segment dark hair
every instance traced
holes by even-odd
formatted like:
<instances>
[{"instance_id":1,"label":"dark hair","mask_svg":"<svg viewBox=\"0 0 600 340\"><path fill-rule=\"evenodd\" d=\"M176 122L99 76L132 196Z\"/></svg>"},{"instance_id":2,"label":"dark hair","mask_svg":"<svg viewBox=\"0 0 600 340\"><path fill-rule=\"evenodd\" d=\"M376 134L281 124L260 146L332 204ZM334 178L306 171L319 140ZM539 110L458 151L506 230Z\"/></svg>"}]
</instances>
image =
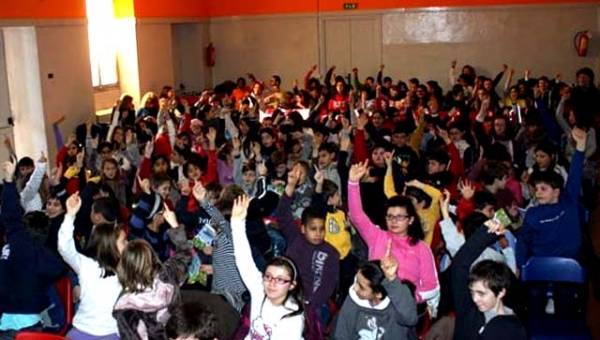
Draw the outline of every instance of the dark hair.
<instances>
[{"instance_id":1,"label":"dark hair","mask_svg":"<svg viewBox=\"0 0 600 340\"><path fill-rule=\"evenodd\" d=\"M407 196L415 198L418 202L424 202L425 204L424 208L426 209L430 207L432 202L432 198L426 192L419 188L411 186L406 186L406 191L405 193Z\"/></svg>"},{"instance_id":2,"label":"dark hair","mask_svg":"<svg viewBox=\"0 0 600 340\"><path fill-rule=\"evenodd\" d=\"M475 204L475 209L478 210L484 209L486 205L489 205L496 206L497 202L495 195L487 191L483 190L484 191L476 191L473 197L473 200Z\"/></svg>"},{"instance_id":3,"label":"dark hair","mask_svg":"<svg viewBox=\"0 0 600 340\"><path fill-rule=\"evenodd\" d=\"M431 152L427 155L427 159L430 160L435 161L439 163L444 165L448 165L450 161L450 158L447 152L441 150L437 150L432 152Z\"/></svg>"},{"instance_id":4,"label":"dark hair","mask_svg":"<svg viewBox=\"0 0 600 340\"><path fill-rule=\"evenodd\" d=\"M218 327L218 323L216 315L210 310L201 304L194 302L184 302L171 311L171 315L165 327L166 333L171 340L183 336L190 336L200 340L213 340L219 336Z\"/></svg>"},{"instance_id":5,"label":"dark hair","mask_svg":"<svg viewBox=\"0 0 600 340\"><path fill-rule=\"evenodd\" d=\"M542 141L535 146L534 151L534 152L541 151L545 153L551 157L551 158L555 159L557 154L557 147L551 141L547 140L543 141Z\"/></svg>"},{"instance_id":6,"label":"dark hair","mask_svg":"<svg viewBox=\"0 0 600 340\"><path fill-rule=\"evenodd\" d=\"M17 169L21 167L27 166L28 167L35 167L35 164L32 158L28 157L24 157L20 159L17 164Z\"/></svg>"},{"instance_id":7,"label":"dark hair","mask_svg":"<svg viewBox=\"0 0 600 340\"><path fill-rule=\"evenodd\" d=\"M49 219L46 214L40 211L34 211L28 213L23 216L23 220L27 231L31 238L37 243L41 244L41 245L45 244L48 237L50 225L49 224Z\"/></svg>"},{"instance_id":8,"label":"dark hair","mask_svg":"<svg viewBox=\"0 0 600 340\"><path fill-rule=\"evenodd\" d=\"M538 184L542 184L542 183L550 185L554 189L562 189L564 185L564 180L562 176L554 171L555 170L551 170L544 171L534 170L530 176L528 181L530 185L534 186Z\"/></svg>"},{"instance_id":9,"label":"dark hair","mask_svg":"<svg viewBox=\"0 0 600 340\"><path fill-rule=\"evenodd\" d=\"M325 142L320 145L318 150L319 152L324 151L328 152L328 153L336 155L338 150L338 146L335 143L331 142Z\"/></svg>"},{"instance_id":10,"label":"dark hair","mask_svg":"<svg viewBox=\"0 0 600 340\"><path fill-rule=\"evenodd\" d=\"M373 260L365 263L359 267L359 271L369 282L369 286L374 294L381 294L381 299L384 299L388 295L387 291L383 285L384 279L385 281L385 276L380 266L380 260Z\"/></svg>"},{"instance_id":11,"label":"dark hair","mask_svg":"<svg viewBox=\"0 0 600 340\"><path fill-rule=\"evenodd\" d=\"M494 161L487 161L484 165L483 170L481 174L481 179L484 185L492 185L496 179L499 180L509 175L509 170L507 166L503 163Z\"/></svg>"},{"instance_id":12,"label":"dark hair","mask_svg":"<svg viewBox=\"0 0 600 340\"><path fill-rule=\"evenodd\" d=\"M104 278L115 275L120 257L116 244L121 232L123 231L121 225L109 223L106 223L95 226L91 234L86 250L86 255L97 261L100 267L103 271L102 278Z\"/></svg>"},{"instance_id":13,"label":"dark hair","mask_svg":"<svg viewBox=\"0 0 600 340\"><path fill-rule=\"evenodd\" d=\"M105 141L98 144L97 151L99 152L103 149L105 148L109 148L111 152L112 150L113 152L113 147L112 143Z\"/></svg>"},{"instance_id":14,"label":"dark hair","mask_svg":"<svg viewBox=\"0 0 600 340\"><path fill-rule=\"evenodd\" d=\"M512 278L512 273L509 267L503 263L490 260L484 260L474 265L469 276L469 286L478 281L482 281L496 296L504 289L508 292Z\"/></svg>"},{"instance_id":15,"label":"dark hair","mask_svg":"<svg viewBox=\"0 0 600 340\"><path fill-rule=\"evenodd\" d=\"M193 165L197 167L204 173L206 172L207 164L208 166L208 161L206 157L203 157L195 153L192 153L187 161L184 165L184 169L183 169L185 177L187 178L190 165Z\"/></svg>"},{"instance_id":16,"label":"dark hair","mask_svg":"<svg viewBox=\"0 0 600 340\"><path fill-rule=\"evenodd\" d=\"M124 291L132 293L136 293L141 292L152 286L155 278L161 270L162 265L158 257L150 244L145 240L141 239L137 239L129 242L121 255L117 268L118 279Z\"/></svg>"},{"instance_id":17,"label":"dark hair","mask_svg":"<svg viewBox=\"0 0 600 340\"><path fill-rule=\"evenodd\" d=\"M285 256L277 256L270 260L267 264L265 268L268 268L269 266L284 267L289 274L293 281L295 281L295 287L289 291L283 304L291 297L298 306L297 310L283 316L281 319L295 316L300 315L304 312L303 303L304 299L303 298L301 281L299 273L297 270L297 267L293 260Z\"/></svg>"},{"instance_id":18,"label":"dark hair","mask_svg":"<svg viewBox=\"0 0 600 340\"><path fill-rule=\"evenodd\" d=\"M324 208L325 207L309 206L304 209L301 215L301 224L303 225L307 225L311 220L316 219L321 219L324 221L326 217L326 212Z\"/></svg>"},{"instance_id":19,"label":"dark hair","mask_svg":"<svg viewBox=\"0 0 600 340\"><path fill-rule=\"evenodd\" d=\"M418 241L424 239L424 233L421 224L420 219L412 202L409 197L403 196L395 196L390 198L386 203L385 211L393 207L400 207L404 208L409 216L413 218L413 222L408 226L407 234L409 238L409 245L416 245Z\"/></svg>"},{"instance_id":20,"label":"dark hair","mask_svg":"<svg viewBox=\"0 0 600 340\"><path fill-rule=\"evenodd\" d=\"M107 221L112 222L117 222L117 216L119 209L119 205L118 201L114 198L106 197L102 197L95 200L92 205L92 212L97 214L101 214L103 218Z\"/></svg>"},{"instance_id":21,"label":"dark hair","mask_svg":"<svg viewBox=\"0 0 600 340\"><path fill-rule=\"evenodd\" d=\"M324 179L322 186L322 194L326 201L327 200L334 195L339 191L339 189L338 185L334 182L328 179Z\"/></svg>"},{"instance_id":22,"label":"dark hair","mask_svg":"<svg viewBox=\"0 0 600 340\"><path fill-rule=\"evenodd\" d=\"M590 83L593 84L594 84L594 80L595 76L593 71L591 68L587 67L583 67L576 72L576 76L578 77L580 75L585 75L589 77L590 79Z\"/></svg>"}]
</instances>

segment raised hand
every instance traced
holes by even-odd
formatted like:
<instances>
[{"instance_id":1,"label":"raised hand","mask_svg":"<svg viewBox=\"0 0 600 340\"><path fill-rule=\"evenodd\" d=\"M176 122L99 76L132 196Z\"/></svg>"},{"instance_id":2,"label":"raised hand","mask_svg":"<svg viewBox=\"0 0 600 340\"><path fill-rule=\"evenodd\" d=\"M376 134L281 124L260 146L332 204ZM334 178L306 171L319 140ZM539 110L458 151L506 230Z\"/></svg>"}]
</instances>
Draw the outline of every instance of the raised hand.
<instances>
[{"instance_id":1,"label":"raised hand","mask_svg":"<svg viewBox=\"0 0 600 340\"><path fill-rule=\"evenodd\" d=\"M132 144L133 142L134 135L132 130L131 129L127 129L125 133L125 143L128 145Z\"/></svg>"},{"instance_id":2,"label":"raised hand","mask_svg":"<svg viewBox=\"0 0 600 340\"><path fill-rule=\"evenodd\" d=\"M190 182L186 179L184 178L180 180L178 184L181 195L186 196L190 196L188 195L192 192L191 191L189 183Z\"/></svg>"},{"instance_id":3,"label":"raised hand","mask_svg":"<svg viewBox=\"0 0 600 340\"><path fill-rule=\"evenodd\" d=\"M368 170L368 160L363 161L365 162L353 164L349 172L349 180L353 182L359 182L367 172Z\"/></svg>"},{"instance_id":4,"label":"raised hand","mask_svg":"<svg viewBox=\"0 0 600 340\"><path fill-rule=\"evenodd\" d=\"M197 181L192 189L192 193L194 197L198 202L203 203L206 198L207 191L200 181Z\"/></svg>"},{"instance_id":5,"label":"raised hand","mask_svg":"<svg viewBox=\"0 0 600 340\"><path fill-rule=\"evenodd\" d=\"M449 207L451 195L449 191L445 188L442 194L439 199L440 207L440 209L442 213L443 218L448 218L449 216Z\"/></svg>"},{"instance_id":6,"label":"raised hand","mask_svg":"<svg viewBox=\"0 0 600 340\"><path fill-rule=\"evenodd\" d=\"M492 233L498 235L503 235L506 231L503 225L498 221L494 219L489 219L491 220L487 220L484 224L488 229L488 233Z\"/></svg>"},{"instance_id":7,"label":"raised hand","mask_svg":"<svg viewBox=\"0 0 600 340\"><path fill-rule=\"evenodd\" d=\"M84 165L85 155L83 150L79 152L78 152L76 156L76 163L77 167L81 169Z\"/></svg>"},{"instance_id":8,"label":"raised hand","mask_svg":"<svg viewBox=\"0 0 600 340\"><path fill-rule=\"evenodd\" d=\"M340 137L340 151L346 151L346 152L350 149L351 143L351 141L349 135L347 134L342 133Z\"/></svg>"},{"instance_id":9,"label":"raised hand","mask_svg":"<svg viewBox=\"0 0 600 340\"><path fill-rule=\"evenodd\" d=\"M73 194L67 199L66 204L66 214L72 217L76 217L75 216L81 207L82 202L79 196L79 192L76 192Z\"/></svg>"},{"instance_id":10,"label":"raised hand","mask_svg":"<svg viewBox=\"0 0 600 340\"><path fill-rule=\"evenodd\" d=\"M4 181L9 183L13 181L15 172L16 170L16 163L9 161L7 161L3 163L3 168L2 166L3 171Z\"/></svg>"},{"instance_id":11,"label":"raised hand","mask_svg":"<svg viewBox=\"0 0 600 340\"><path fill-rule=\"evenodd\" d=\"M385 152L384 155L384 160L387 168L391 168L392 166L394 155L394 150L390 151L392 152Z\"/></svg>"},{"instance_id":12,"label":"raised hand","mask_svg":"<svg viewBox=\"0 0 600 340\"><path fill-rule=\"evenodd\" d=\"M234 200L233 209L232 207L231 215L231 219L234 220L245 220L245 219L247 215L247 211L250 203L250 198L249 200L248 196L243 195L245 196L240 196Z\"/></svg>"},{"instance_id":13,"label":"raised hand","mask_svg":"<svg viewBox=\"0 0 600 340\"><path fill-rule=\"evenodd\" d=\"M380 265L383 272L385 276L388 281L394 281L397 277L398 266L399 266L397 259L393 255L391 250L392 246L392 239L390 238L387 242L386 247L386 251L384 257L380 261Z\"/></svg>"},{"instance_id":14,"label":"raised hand","mask_svg":"<svg viewBox=\"0 0 600 340\"><path fill-rule=\"evenodd\" d=\"M448 131L443 129L438 128L437 130L437 134L446 144L450 144L451 142L450 138L449 137Z\"/></svg>"},{"instance_id":15,"label":"raised hand","mask_svg":"<svg viewBox=\"0 0 600 340\"><path fill-rule=\"evenodd\" d=\"M288 177L287 186L295 188L299 181L300 181L301 175L301 171L302 171L299 166L295 166L292 170L288 172Z\"/></svg>"},{"instance_id":16,"label":"raised hand","mask_svg":"<svg viewBox=\"0 0 600 340\"><path fill-rule=\"evenodd\" d=\"M38 163L46 163L48 160L44 152L42 151L39 160L38 158Z\"/></svg>"},{"instance_id":17,"label":"raised hand","mask_svg":"<svg viewBox=\"0 0 600 340\"><path fill-rule=\"evenodd\" d=\"M138 175L137 178L141 191L148 195L151 194L151 184L149 179L147 178L142 179Z\"/></svg>"},{"instance_id":18,"label":"raised hand","mask_svg":"<svg viewBox=\"0 0 600 340\"><path fill-rule=\"evenodd\" d=\"M50 179L49 177L50 185L52 186L56 186L60 183L60 179L62 176L63 172L63 168L62 164L59 164L59 166L55 168L52 169Z\"/></svg>"},{"instance_id":19,"label":"raised hand","mask_svg":"<svg viewBox=\"0 0 600 340\"><path fill-rule=\"evenodd\" d=\"M468 180L460 180L458 184L458 189L461 193L464 199L469 200L474 196L475 190L472 183Z\"/></svg>"},{"instance_id":20,"label":"raised hand","mask_svg":"<svg viewBox=\"0 0 600 340\"><path fill-rule=\"evenodd\" d=\"M164 209L163 216L164 218L171 227L171 228L175 228L179 227L179 222L178 224L177 218L174 211L171 210L165 202L164 204Z\"/></svg>"},{"instance_id":21,"label":"raised hand","mask_svg":"<svg viewBox=\"0 0 600 340\"><path fill-rule=\"evenodd\" d=\"M314 178L317 184L322 184L325 178L323 171L321 171L316 165L315 168L315 173Z\"/></svg>"}]
</instances>

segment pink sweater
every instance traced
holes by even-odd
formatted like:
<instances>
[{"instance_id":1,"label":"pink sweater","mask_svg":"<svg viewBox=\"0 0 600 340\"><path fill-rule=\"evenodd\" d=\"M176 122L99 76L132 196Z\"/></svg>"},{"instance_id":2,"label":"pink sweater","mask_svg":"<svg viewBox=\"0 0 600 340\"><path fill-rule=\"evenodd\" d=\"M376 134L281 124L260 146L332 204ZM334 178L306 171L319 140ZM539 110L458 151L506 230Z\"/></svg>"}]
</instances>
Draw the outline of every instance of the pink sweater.
<instances>
[{"instance_id":1,"label":"pink sweater","mask_svg":"<svg viewBox=\"0 0 600 340\"><path fill-rule=\"evenodd\" d=\"M388 231L383 230L372 222L364 212L362 206L359 183L349 182L348 186L349 218L360 234L367 245L369 250L369 260L374 260L381 259L384 255L386 246L388 239L392 238L392 252L399 264L398 271L398 277L402 280L407 280L413 283L416 287L416 296L417 302L421 302L439 297L439 283L434 259L431 251L428 245L422 241L410 246L408 237L395 235Z\"/></svg>"}]
</instances>

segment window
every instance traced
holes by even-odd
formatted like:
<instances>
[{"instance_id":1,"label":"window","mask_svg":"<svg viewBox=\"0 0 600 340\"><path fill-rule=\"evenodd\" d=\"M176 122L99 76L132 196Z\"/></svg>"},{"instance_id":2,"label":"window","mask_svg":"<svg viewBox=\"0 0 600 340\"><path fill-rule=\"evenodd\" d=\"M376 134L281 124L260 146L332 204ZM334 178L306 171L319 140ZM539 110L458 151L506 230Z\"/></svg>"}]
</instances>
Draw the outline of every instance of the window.
<instances>
[{"instance_id":1,"label":"window","mask_svg":"<svg viewBox=\"0 0 600 340\"><path fill-rule=\"evenodd\" d=\"M117 61L117 41L116 22L112 0L86 0L86 8L88 23L88 31L92 82L94 87L104 87L118 84Z\"/></svg>"}]
</instances>

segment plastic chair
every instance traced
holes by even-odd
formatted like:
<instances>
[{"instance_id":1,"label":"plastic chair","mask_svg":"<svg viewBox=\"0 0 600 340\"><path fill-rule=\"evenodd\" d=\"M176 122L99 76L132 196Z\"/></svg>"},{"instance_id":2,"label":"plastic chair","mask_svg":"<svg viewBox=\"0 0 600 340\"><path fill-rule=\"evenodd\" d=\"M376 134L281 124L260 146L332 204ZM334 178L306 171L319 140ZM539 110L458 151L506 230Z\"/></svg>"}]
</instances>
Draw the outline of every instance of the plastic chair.
<instances>
[{"instance_id":1,"label":"plastic chair","mask_svg":"<svg viewBox=\"0 0 600 340\"><path fill-rule=\"evenodd\" d=\"M68 276L62 276L55 284L55 286L59 296L64 307L65 313L65 323L62 328L57 333L64 336L68 331L72 323L73 317L73 303L72 286L71 281Z\"/></svg>"},{"instance_id":2,"label":"plastic chair","mask_svg":"<svg viewBox=\"0 0 600 340\"><path fill-rule=\"evenodd\" d=\"M16 334L15 340L62 340L66 339L66 338L60 335L53 334L49 333L33 332L20 332Z\"/></svg>"},{"instance_id":3,"label":"plastic chair","mask_svg":"<svg viewBox=\"0 0 600 340\"><path fill-rule=\"evenodd\" d=\"M585 287L586 283L586 272L576 260L568 258L552 257L532 257L522 269L521 274L521 280L524 282L547 282L549 285L546 294L551 300L553 297L553 283L568 283L579 284ZM585 318L573 319L564 319L551 314L544 314L542 315L531 315L528 327L531 339L537 340L540 339L592 339L586 325Z\"/></svg>"}]
</instances>

